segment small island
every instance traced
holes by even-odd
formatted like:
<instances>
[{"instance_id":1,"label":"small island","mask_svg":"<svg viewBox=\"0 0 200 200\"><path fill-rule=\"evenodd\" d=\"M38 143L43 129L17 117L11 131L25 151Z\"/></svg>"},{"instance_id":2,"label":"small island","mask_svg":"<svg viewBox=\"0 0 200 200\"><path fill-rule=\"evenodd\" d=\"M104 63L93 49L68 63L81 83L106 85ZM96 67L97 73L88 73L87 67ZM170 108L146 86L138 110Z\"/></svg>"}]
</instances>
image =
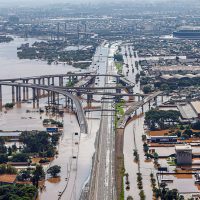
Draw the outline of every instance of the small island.
<instances>
[{"instance_id":1,"label":"small island","mask_svg":"<svg viewBox=\"0 0 200 200\"><path fill-rule=\"evenodd\" d=\"M59 41L42 41L40 42L36 42L32 45L30 47L29 43L25 44L22 44L18 49L18 50L17 54L19 59L44 60L50 65L51 64L58 64L60 63L72 65L75 67L84 68L86 68L91 64L92 58L95 52L97 45L96 43L89 43L80 45L72 44L69 45L67 42ZM77 47L75 48L68 48L70 47Z\"/></svg>"}]
</instances>

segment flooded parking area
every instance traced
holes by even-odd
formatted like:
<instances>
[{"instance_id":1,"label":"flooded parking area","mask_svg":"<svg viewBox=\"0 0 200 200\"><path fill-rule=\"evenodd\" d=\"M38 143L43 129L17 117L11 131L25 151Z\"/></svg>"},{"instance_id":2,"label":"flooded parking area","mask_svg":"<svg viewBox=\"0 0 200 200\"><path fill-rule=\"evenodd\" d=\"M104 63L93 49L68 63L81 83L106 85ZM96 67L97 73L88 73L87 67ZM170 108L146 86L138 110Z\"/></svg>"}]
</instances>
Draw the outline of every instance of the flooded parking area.
<instances>
[{"instance_id":1,"label":"flooded parking area","mask_svg":"<svg viewBox=\"0 0 200 200\"><path fill-rule=\"evenodd\" d=\"M195 183L195 179L194 175L190 174L181 174L177 175L158 175L158 179L160 183L162 179L164 183L165 181L167 185L166 187L170 189L172 189L177 188L178 190L181 194L194 193L199 193L200 191L199 185L196 185Z\"/></svg>"}]
</instances>

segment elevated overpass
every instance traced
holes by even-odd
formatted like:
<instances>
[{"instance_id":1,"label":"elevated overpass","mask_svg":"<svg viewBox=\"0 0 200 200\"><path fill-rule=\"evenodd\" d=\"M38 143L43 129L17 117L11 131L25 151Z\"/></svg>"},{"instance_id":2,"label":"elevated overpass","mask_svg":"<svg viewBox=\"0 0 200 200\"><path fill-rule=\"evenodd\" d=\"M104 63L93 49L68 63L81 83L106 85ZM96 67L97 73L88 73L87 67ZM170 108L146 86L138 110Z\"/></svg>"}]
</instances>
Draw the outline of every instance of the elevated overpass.
<instances>
[{"instance_id":1,"label":"elevated overpass","mask_svg":"<svg viewBox=\"0 0 200 200\"><path fill-rule=\"evenodd\" d=\"M80 101L78 98L69 92L55 87L53 86L39 85L31 84L19 83L13 82L15 83L9 82L0 82L0 107L2 107L2 86L7 86L19 88L15 91L19 91L18 92L17 96L19 97L18 101L19 100L21 99L20 94L21 96L21 92L19 92L22 87L24 88L28 88L33 90L33 94L34 92L35 93L35 90L44 90L49 92L58 93L66 97L71 99L74 103L76 107L76 113L79 125L80 125L80 132L83 133L88 133L88 127L85 115ZM38 97L36 98L35 94L33 96L33 103L35 100L39 100ZM37 93L38 95L38 92Z\"/></svg>"}]
</instances>

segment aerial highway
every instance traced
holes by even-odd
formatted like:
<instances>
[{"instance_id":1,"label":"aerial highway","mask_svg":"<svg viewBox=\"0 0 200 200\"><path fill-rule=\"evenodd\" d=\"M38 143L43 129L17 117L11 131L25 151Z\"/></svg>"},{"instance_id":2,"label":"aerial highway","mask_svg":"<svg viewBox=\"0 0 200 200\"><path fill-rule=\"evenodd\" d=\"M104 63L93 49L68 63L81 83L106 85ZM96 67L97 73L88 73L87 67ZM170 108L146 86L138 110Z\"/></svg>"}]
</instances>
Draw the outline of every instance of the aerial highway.
<instances>
[{"instance_id":1,"label":"aerial highway","mask_svg":"<svg viewBox=\"0 0 200 200\"><path fill-rule=\"evenodd\" d=\"M115 138L114 129L114 121L115 111L113 111L114 104L114 100L112 98L102 104L101 122L97 138L96 145L95 161L94 162L90 185L89 196L89 200L109 200L116 199L115 187L114 170L114 142ZM106 72L108 73L114 70L113 67L113 59L108 57ZM104 84L105 87L116 84L112 77L106 77ZM109 57L112 57L114 52L115 47L116 46L112 45L109 51ZM103 98L107 98L110 96L104 95ZM114 90L109 91L114 93ZM108 89L105 89L106 93Z\"/></svg>"}]
</instances>

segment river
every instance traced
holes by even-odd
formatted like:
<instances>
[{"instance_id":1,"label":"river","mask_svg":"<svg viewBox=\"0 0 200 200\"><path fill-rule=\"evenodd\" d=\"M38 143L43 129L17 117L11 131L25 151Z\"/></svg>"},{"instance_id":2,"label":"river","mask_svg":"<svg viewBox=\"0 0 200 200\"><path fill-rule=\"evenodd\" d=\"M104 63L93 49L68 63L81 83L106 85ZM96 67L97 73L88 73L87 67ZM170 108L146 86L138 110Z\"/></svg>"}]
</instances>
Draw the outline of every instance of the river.
<instances>
[{"instance_id":1,"label":"river","mask_svg":"<svg viewBox=\"0 0 200 200\"><path fill-rule=\"evenodd\" d=\"M67 183L66 178L71 170L71 177L69 180L69 184L66 191L61 199L78 199L82 188L90 173L92 162L92 156L94 152L94 143L99 124L99 117L92 114L88 115L89 135L81 135L78 140L78 146L74 141L74 133L79 131L79 126L75 116L65 112L63 120L64 120L64 130L58 148L58 155L50 165L57 165L61 166L61 178L56 181L46 181L46 190L39 195L40 200L54 200L58 198L58 194L63 191ZM78 69L68 65L48 65L46 61L26 60L20 60L17 56L17 48L23 43L27 43L31 44L39 40L35 38L29 38L27 41L21 38L15 37L13 42L0 44L0 57L1 67L0 79L22 77L39 75L54 74L66 73L70 71L80 71ZM26 103L22 103L21 107L16 107L13 109L0 113L0 122L1 130L11 131L18 130L22 131L29 130L45 130L42 124L42 120L49 117L44 114L40 115L39 113L32 109L32 104ZM11 88L3 86L3 103L11 102ZM76 169L70 167L72 156L78 147L78 151ZM40 107L44 108L47 100L45 98L40 100ZM64 103L64 99L60 99L60 103ZM34 112L27 113L26 110L30 110Z\"/></svg>"},{"instance_id":2,"label":"river","mask_svg":"<svg viewBox=\"0 0 200 200\"><path fill-rule=\"evenodd\" d=\"M15 36L13 41L9 43L1 43L0 46L0 68L1 72L0 75L0 79L11 78L24 77L29 76L42 75L53 74L62 73L66 73L70 71L78 71L79 69L72 67L74 66L60 64L56 65L48 65L46 61L29 60L27 59L22 60L18 59L17 54L17 47L21 46L22 43L27 43L32 44L36 41L38 41L38 39L34 38L29 38L25 40L25 39L17 37L16 38ZM5 87L4 85L3 90L3 103L5 103L11 101L11 88L9 87Z\"/></svg>"}]
</instances>

